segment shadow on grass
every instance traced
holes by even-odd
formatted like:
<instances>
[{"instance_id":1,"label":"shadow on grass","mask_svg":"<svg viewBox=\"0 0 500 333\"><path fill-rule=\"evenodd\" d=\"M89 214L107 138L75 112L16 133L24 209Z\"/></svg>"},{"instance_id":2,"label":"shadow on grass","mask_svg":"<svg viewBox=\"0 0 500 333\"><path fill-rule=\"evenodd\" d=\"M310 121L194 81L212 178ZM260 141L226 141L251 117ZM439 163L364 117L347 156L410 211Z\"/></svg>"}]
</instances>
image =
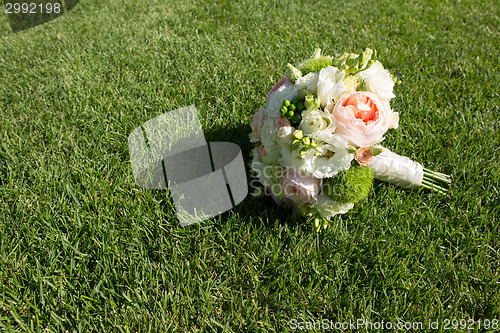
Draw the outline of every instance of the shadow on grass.
<instances>
[{"instance_id":1,"label":"shadow on grass","mask_svg":"<svg viewBox=\"0 0 500 333\"><path fill-rule=\"evenodd\" d=\"M247 181L249 185L248 195L242 202L231 209L211 219L201 222L202 226L212 225L213 226L221 226L225 223L252 223L255 227L260 228L272 229L277 225L282 224L286 224L293 228L300 224L304 224L305 219L291 210L282 209L275 204L271 197L255 198L251 196L252 189L250 185L252 178L250 171L249 164L251 161L250 153L254 146L249 141L250 127L246 124L239 124L229 127L225 127L214 130L205 130L204 134L207 142L231 142L236 144L240 147L245 165ZM163 209L166 211L175 211L172 199L168 190L155 190L154 197L160 201ZM169 227L180 228L178 219L175 217ZM185 229L198 228L197 224L189 226Z\"/></svg>"}]
</instances>

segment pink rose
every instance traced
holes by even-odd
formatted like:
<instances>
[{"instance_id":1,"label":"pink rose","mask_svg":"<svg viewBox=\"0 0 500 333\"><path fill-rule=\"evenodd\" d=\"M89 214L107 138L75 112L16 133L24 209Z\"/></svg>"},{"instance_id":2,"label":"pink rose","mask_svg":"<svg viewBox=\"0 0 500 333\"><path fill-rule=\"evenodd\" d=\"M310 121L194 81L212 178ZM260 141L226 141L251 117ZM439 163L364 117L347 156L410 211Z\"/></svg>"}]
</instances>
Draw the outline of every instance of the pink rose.
<instances>
[{"instance_id":1,"label":"pink rose","mask_svg":"<svg viewBox=\"0 0 500 333\"><path fill-rule=\"evenodd\" d=\"M380 142L384 139L383 136L389 128L393 128L397 127L398 115L391 110L388 100L381 99L374 93L362 91L358 91L353 93L342 96L336 104L331 103L324 109L328 112L332 113L337 122L337 127L334 133L343 134L351 144L357 147L367 147Z\"/></svg>"},{"instance_id":2,"label":"pink rose","mask_svg":"<svg viewBox=\"0 0 500 333\"><path fill-rule=\"evenodd\" d=\"M264 145L263 147L262 145L258 147L258 155L260 160L262 160L262 156L263 157L267 155L266 149L265 151Z\"/></svg>"},{"instance_id":3,"label":"pink rose","mask_svg":"<svg viewBox=\"0 0 500 333\"><path fill-rule=\"evenodd\" d=\"M313 203L317 201L320 189L321 180L317 178L311 177L306 177L299 174L291 170L288 170L285 175L282 185L283 185L284 196L289 199L296 203Z\"/></svg>"},{"instance_id":4,"label":"pink rose","mask_svg":"<svg viewBox=\"0 0 500 333\"><path fill-rule=\"evenodd\" d=\"M282 86L286 86L284 87L294 84L289 80L287 75L284 75L277 84L273 86L266 96L266 105L269 103L271 95Z\"/></svg>"},{"instance_id":5,"label":"pink rose","mask_svg":"<svg viewBox=\"0 0 500 333\"><path fill-rule=\"evenodd\" d=\"M275 127L276 129L280 129L281 127L290 126L291 124L289 120L285 118L280 117L275 119Z\"/></svg>"},{"instance_id":6,"label":"pink rose","mask_svg":"<svg viewBox=\"0 0 500 333\"><path fill-rule=\"evenodd\" d=\"M251 125L253 137L251 138L251 142L256 142L260 140L260 136L261 130L264 124L264 120L266 120L266 118L264 114L266 108L260 107L257 112L253 115L251 123Z\"/></svg>"},{"instance_id":7,"label":"pink rose","mask_svg":"<svg viewBox=\"0 0 500 333\"><path fill-rule=\"evenodd\" d=\"M366 148L359 148L355 154L354 156L357 162L362 166L370 166L371 163L373 159L373 155L370 152L370 148L368 147L364 147Z\"/></svg>"}]
</instances>

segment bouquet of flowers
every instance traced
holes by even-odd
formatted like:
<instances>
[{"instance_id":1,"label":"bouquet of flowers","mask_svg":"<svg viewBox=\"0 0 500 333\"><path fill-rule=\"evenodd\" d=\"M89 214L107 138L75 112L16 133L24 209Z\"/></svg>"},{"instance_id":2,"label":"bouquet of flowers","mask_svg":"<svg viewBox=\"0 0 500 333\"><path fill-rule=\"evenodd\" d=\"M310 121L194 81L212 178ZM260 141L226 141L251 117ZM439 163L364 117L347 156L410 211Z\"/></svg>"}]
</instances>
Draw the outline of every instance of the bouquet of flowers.
<instances>
[{"instance_id":1,"label":"bouquet of flowers","mask_svg":"<svg viewBox=\"0 0 500 333\"><path fill-rule=\"evenodd\" d=\"M449 176L423 168L421 164L394 153L380 145L387 130L398 128L399 115L391 109L390 100L395 97L393 90L396 80L377 59L376 50L367 49L360 54L346 53L333 57L322 55L319 48L312 57L295 66L287 64L287 72L266 96L266 107L261 107L252 117L250 141L257 144L252 153L253 159L250 165L255 178L253 185L257 182L261 184L254 192L255 196L270 194L278 205L293 207L313 220L317 229L326 228L331 217L345 213L368 195L374 178L392 183L403 188L425 187L445 195L447 186L451 181Z\"/></svg>"}]
</instances>

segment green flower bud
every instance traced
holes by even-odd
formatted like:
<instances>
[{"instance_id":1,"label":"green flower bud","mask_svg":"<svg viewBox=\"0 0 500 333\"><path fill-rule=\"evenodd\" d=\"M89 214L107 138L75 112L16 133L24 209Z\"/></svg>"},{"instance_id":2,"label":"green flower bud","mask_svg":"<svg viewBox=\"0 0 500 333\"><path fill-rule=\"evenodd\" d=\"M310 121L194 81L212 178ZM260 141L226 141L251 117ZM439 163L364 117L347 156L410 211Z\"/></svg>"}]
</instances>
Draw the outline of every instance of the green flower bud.
<instances>
[{"instance_id":1,"label":"green flower bud","mask_svg":"<svg viewBox=\"0 0 500 333\"><path fill-rule=\"evenodd\" d=\"M365 66L368 59L365 56L365 52L367 51L364 51L364 52L360 54L357 58L357 62L360 68L363 68Z\"/></svg>"},{"instance_id":2,"label":"green flower bud","mask_svg":"<svg viewBox=\"0 0 500 333\"><path fill-rule=\"evenodd\" d=\"M357 166L351 166L348 170L342 171L332 178L323 178L323 188L328 196L333 200L340 203L355 203L367 197L372 186L373 182L373 171L371 167ZM335 189L343 189L340 191Z\"/></svg>"},{"instance_id":3,"label":"green flower bud","mask_svg":"<svg viewBox=\"0 0 500 333\"><path fill-rule=\"evenodd\" d=\"M348 148L348 152L352 154L357 152L357 149L354 147L353 146L349 146Z\"/></svg>"},{"instance_id":4,"label":"green flower bud","mask_svg":"<svg viewBox=\"0 0 500 333\"><path fill-rule=\"evenodd\" d=\"M289 110L288 113L287 113L290 118L292 118L294 115L294 111Z\"/></svg>"},{"instance_id":5,"label":"green flower bud","mask_svg":"<svg viewBox=\"0 0 500 333\"><path fill-rule=\"evenodd\" d=\"M292 142L291 149L291 150L295 150L299 148L301 144L300 140L295 140Z\"/></svg>"},{"instance_id":6,"label":"green flower bud","mask_svg":"<svg viewBox=\"0 0 500 333\"><path fill-rule=\"evenodd\" d=\"M287 64L287 71L288 77L290 81L294 82L299 78L303 75L302 74L301 71L292 65L291 64Z\"/></svg>"},{"instance_id":7,"label":"green flower bud","mask_svg":"<svg viewBox=\"0 0 500 333\"><path fill-rule=\"evenodd\" d=\"M380 154L382 151L383 153L384 148L381 146L371 146L369 149L371 155L376 156Z\"/></svg>"},{"instance_id":8,"label":"green flower bud","mask_svg":"<svg viewBox=\"0 0 500 333\"><path fill-rule=\"evenodd\" d=\"M347 66L352 67L354 64L355 59L355 55L351 53L347 59L346 64Z\"/></svg>"},{"instance_id":9,"label":"green flower bud","mask_svg":"<svg viewBox=\"0 0 500 333\"><path fill-rule=\"evenodd\" d=\"M309 146L311 145L311 141L309 137L304 137L302 140L302 141L305 146Z\"/></svg>"},{"instance_id":10,"label":"green flower bud","mask_svg":"<svg viewBox=\"0 0 500 333\"><path fill-rule=\"evenodd\" d=\"M287 107L286 106L282 106L280 109L280 111L282 114L286 114L288 111Z\"/></svg>"},{"instance_id":11,"label":"green flower bud","mask_svg":"<svg viewBox=\"0 0 500 333\"><path fill-rule=\"evenodd\" d=\"M369 48L366 48L365 51L362 52L360 56L360 69L363 70L369 67L368 63L369 63L373 54L373 50Z\"/></svg>"},{"instance_id":12,"label":"green flower bud","mask_svg":"<svg viewBox=\"0 0 500 333\"><path fill-rule=\"evenodd\" d=\"M295 123L299 123L301 120L302 119L300 114L299 113L295 113L295 115L293 117L292 121Z\"/></svg>"},{"instance_id":13,"label":"green flower bud","mask_svg":"<svg viewBox=\"0 0 500 333\"><path fill-rule=\"evenodd\" d=\"M319 58L321 55L321 49L317 48L311 58Z\"/></svg>"},{"instance_id":14,"label":"green flower bud","mask_svg":"<svg viewBox=\"0 0 500 333\"><path fill-rule=\"evenodd\" d=\"M306 154L309 149L308 147L304 147L300 150L299 154L302 156Z\"/></svg>"},{"instance_id":15,"label":"green flower bud","mask_svg":"<svg viewBox=\"0 0 500 333\"><path fill-rule=\"evenodd\" d=\"M339 68L343 65L342 64L347 57L348 55L347 53L343 53L343 54L338 56L334 58L332 65L335 67Z\"/></svg>"},{"instance_id":16,"label":"green flower bud","mask_svg":"<svg viewBox=\"0 0 500 333\"><path fill-rule=\"evenodd\" d=\"M284 106L289 107L290 105L291 104L289 100L284 100L283 103Z\"/></svg>"},{"instance_id":17,"label":"green flower bud","mask_svg":"<svg viewBox=\"0 0 500 333\"><path fill-rule=\"evenodd\" d=\"M301 140L304 136L303 131L301 130L295 130L293 133L293 137L299 140Z\"/></svg>"},{"instance_id":18,"label":"green flower bud","mask_svg":"<svg viewBox=\"0 0 500 333\"><path fill-rule=\"evenodd\" d=\"M318 147L318 143L316 141L312 140L311 141L311 145L310 143L311 147L316 148Z\"/></svg>"},{"instance_id":19,"label":"green flower bud","mask_svg":"<svg viewBox=\"0 0 500 333\"><path fill-rule=\"evenodd\" d=\"M315 98L312 94L308 94L310 95L305 96L304 103L304 107L308 110L318 110L320 107L320 102L318 98L317 97Z\"/></svg>"},{"instance_id":20,"label":"green flower bud","mask_svg":"<svg viewBox=\"0 0 500 333\"><path fill-rule=\"evenodd\" d=\"M316 151L314 154L314 156L320 156L321 154L321 152L320 151Z\"/></svg>"},{"instance_id":21,"label":"green flower bud","mask_svg":"<svg viewBox=\"0 0 500 333\"><path fill-rule=\"evenodd\" d=\"M291 111L295 111L296 110L296 106L294 104L290 104L290 106L288 106L288 110Z\"/></svg>"}]
</instances>

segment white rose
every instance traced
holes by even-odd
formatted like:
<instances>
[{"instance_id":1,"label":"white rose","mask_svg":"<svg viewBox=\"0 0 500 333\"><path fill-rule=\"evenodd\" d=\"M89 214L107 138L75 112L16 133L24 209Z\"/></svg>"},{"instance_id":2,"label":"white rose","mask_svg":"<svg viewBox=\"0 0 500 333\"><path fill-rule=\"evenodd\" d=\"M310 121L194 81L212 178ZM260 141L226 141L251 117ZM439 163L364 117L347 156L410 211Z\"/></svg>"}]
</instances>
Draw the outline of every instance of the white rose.
<instances>
[{"instance_id":1,"label":"white rose","mask_svg":"<svg viewBox=\"0 0 500 333\"><path fill-rule=\"evenodd\" d=\"M311 72L304 76L297 79L295 83L295 84L297 91L299 91L303 89L307 89L311 94L315 94L317 90L317 85L319 76L319 72Z\"/></svg>"},{"instance_id":2,"label":"white rose","mask_svg":"<svg viewBox=\"0 0 500 333\"><path fill-rule=\"evenodd\" d=\"M363 90L371 92L377 94L380 98L389 100L395 97L393 90L394 86L394 82L389 73L378 60L369 67L369 68L358 73L356 75L363 84L362 86Z\"/></svg>"},{"instance_id":3,"label":"white rose","mask_svg":"<svg viewBox=\"0 0 500 333\"><path fill-rule=\"evenodd\" d=\"M280 139L286 138L293 134L293 133L295 129L293 126L284 126L279 128L277 134Z\"/></svg>"},{"instance_id":4,"label":"white rose","mask_svg":"<svg viewBox=\"0 0 500 333\"><path fill-rule=\"evenodd\" d=\"M320 70L317 85L317 94L320 101L322 107L324 107L332 102L337 100L340 95L346 90L346 88L342 81L345 76L345 71L339 71L337 67L329 66Z\"/></svg>"},{"instance_id":5,"label":"white rose","mask_svg":"<svg viewBox=\"0 0 500 333\"><path fill-rule=\"evenodd\" d=\"M305 175L320 178L334 177L338 172L349 169L351 162L354 158L353 154L348 152L348 142L342 135L336 134L332 134L326 137L327 142L318 142L317 148L321 155L315 157L316 149L310 148L305 155L299 155L300 149L291 150L291 145L294 139L292 130L289 134L279 139L280 151L282 156L279 161L281 165L287 168L291 168Z\"/></svg>"},{"instance_id":6,"label":"white rose","mask_svg":"<svg viewBox=\"0 0 500 333\"><path fill-rule=\"evenodd\" d=\"M326 137L326 142L319 142L317 149L321 154L318 156L314 156L316 149L310 149L306 155L306 157L311 159L311 169L307 171L314 176L318 178L328 178L333 177L341 171L350 169L351 162L354 158L353 154L348 152L348 141L341 135L335 134Z\"/></svg>"},{"instance_id":7,"label":"white rose","mask_svg":"<svg viewBox=\"0 0 500 333\"><path fill-rule=\"evenodd\" d=\"M275 125L275 120L272 118L268 118L264 120L263 125L260 131L260 136L262 145L263 145L266 150L266 151L270 152L278 148L277 139L278 141Z\"/></svg>"},{"instance_id":8,"label":"white rose","mask_svg":"<svg viewBox=\"0 0 500 333\"><path fill-rule=\"evenodd\" d=\"M336 126L336 122L334 117L329 113L321 111L315 110L309 110L302 113L302 120L299 129L302 129L305 134L314 138L315 139L324 141L328 136L332 135L335 130Z\"/></svg>"}]
</instances>

